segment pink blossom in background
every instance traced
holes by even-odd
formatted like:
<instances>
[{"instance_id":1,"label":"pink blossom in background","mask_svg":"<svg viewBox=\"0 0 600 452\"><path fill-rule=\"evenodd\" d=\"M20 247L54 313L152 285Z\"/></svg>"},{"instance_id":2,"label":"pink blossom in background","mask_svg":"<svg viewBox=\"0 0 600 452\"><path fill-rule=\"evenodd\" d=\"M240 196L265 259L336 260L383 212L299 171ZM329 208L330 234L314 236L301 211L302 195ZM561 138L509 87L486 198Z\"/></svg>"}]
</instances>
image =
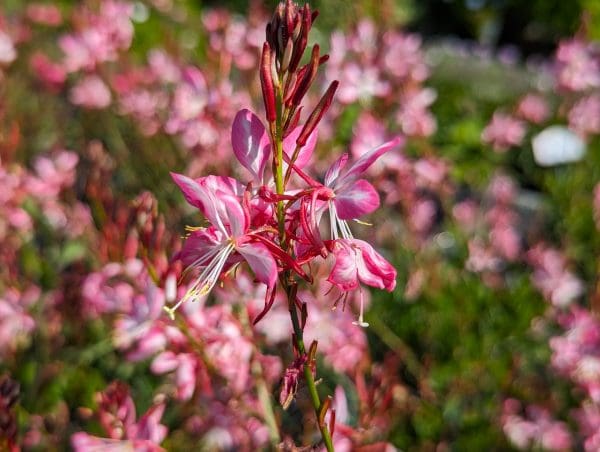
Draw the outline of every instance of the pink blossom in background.
<instances>
[{"instance_id":1,"label":"pink blossom in background","mask_svg":"<svg viewBox=\"0 0 600 452\"><path fill-rule=\"evenodd\" d=\"M62 22L62 15L58 7L54 5L34 2L28 5L26 11L27 18L35 23L52 27L59 26Z\"/></svg>"},{"instance_id":2,"label":"pink blossom in background","mask_svg":"<svg viewBox=\"0 0 600 452\"><path fill-rule=\"evenodd\" d=\"M12 38L7 34L4 31L0 30L0 65L7 65L13 62L16 58L17 54Z\"/></svg>"},{"instance_id":3,"label":"pink blossom in background","mask_svg":"<svg viewBox=\"0 0 600 452\"><path fill-rule=\"evenodd\" d=\"M0 296L0 356L13 351L17 348L20 343L27 341L29 336L35 328L36 324L34 318L26 311L40 298L41 292L39 288L32 286L22 293L15 288L7 288Z\"/></svg>"},{"instance_id":4,"label":"pink blossom in background","mask_svg":"<svg viewBox=\"0 0 600 452\"><path fill-rule=\"evenodd\" d=\"M508 399L504 401L502 419L503 431L517 449L526 450L532 447L552 451L558 451L570 449L572 445L572 437L569 431L566 423L554 420L551 416L549 411L541 407L533 405L527 407L525 417L518 413L521 411L521 405L516 399Z\"/></svg>"},{"instance_id":5,"label":"pink blossom in background","mask_svg":"<svg viewBox=\"0 0 600 452\"><path fill-rule=\"evenodd\" d=\"M458 203L453 206L452 212L453 216L463 229L464 229L468 232L474 230L476 226L477 216L478 218L479 207L478 203L471 199L467 199Z\"/></svg>"},{"instance_id":6,"label":"pink blossom in background","mask_svg":"<svg viewBox=\"0 0 600 452\"><path fill-rule=\"evenodd\" d=\"M150 452L162 451L159 445L165 438L168 431L166 427L160 423L165 408L164 397L161 395L156 398L154 403L145 414L136 421L136 411L134 403L129 394L129 388L124 383L114 382L101 393L97 394L98 404L98 418L108 438L102 438L90 435L84 432L75 433L71 437L71 444L76 452L86 452L92 450L104 450L113 451L132 450Z\"/></svg>"},{"instance_id":7,"label":"pink blossom in background","mask_svg":"<svg viewBox=\"0 0 600 452\"><path fill-rule=\"evenodd\" d=\"M557 75L559 87L571 91L584 91L591 88L596 88L600 87L600 58L598 55L598 49L591 44L577 38L561 41L556 52Z\"/></svg>"},{"instance_id":8,"label":"pink blossom in background","mask_svg":"<svg viewBox=\"0 0 600 452\"><path fill-rule=\"evenodd\" d=\"M99 13L94 13L84 9L84 13L89 21L89 26L76 33L63 35L59 40L59 45L64 54L63 62L67 72L76 72L82 70L93 70L97 64L117 60L119 51L128 50L133 38L133 26L130 20L133 9L133 4L114 0L107 0L102 2Z\"/></svg>"},{"instance_id":9,"label":"pink blossom in background","mask_svg":"<svg viewBox=\"0 0 600 452\"><path fill-rule=\"evenodd\" d=\"M353 156L356 160L375 147L391 138L386 129L385 124L367 111L360 114L355 124L353 132L353 138L350 149ZM374 175L379 174L385 170L391 170L397 168L402 164L403 158L397 150L392 151L385 154L369 168L369 172Z\"/></svg>"},{"instance_id":10,"label":"pink blossom in background","mask_svg":"<svg viewBox=\"0 0 600 452\"><path fill-rule=\"evenodd\" d=\"M538 244L527 252L527 260L534 270L532 277L533 284L538 288L549 302L558 307L565 307L569 305L584 292L584 285L574 274L567 269L565 257L557 250L542 244Z\"/></svg>"},{"instance_id":11,"label":"pink blossom in background","mask_svg":"<svg viewBox=\"0 0 600 452\"><path fill-rule=\"evenodd\" d=\"M38 156L34 162L35 175L29 176L27 180L28 190L37 197L42 199L47 198L56 198L63 189L71 187L75 180L76 174L76 169L79 159L78 155L72 151L62 150L50 156Z\"/></svg>"},{"instance_id":12,"label":"pink blossom in background","mask_svg":"<svg viewBox=\"0 0 600 452\"><path fill-rule=\"evenodd\" d=\"M585 452L594 452L600 449L600 406L596 403L595 403L588 400L583 403L581 408L574 413L574 416L578 423L581 433L585 437L584 445Z\"/></svg>"},{"instance_id":13,"label":"pink blossom in background","mask_svg":"<svg viewBox=\"0 0 600 452\"><path fill-rule=\"evenodd\" d=\"M439 187L447 177L450 168L446 161L436 158L429 157L427 158L422 158L416 161L413 166L415 175L417 178L417 182L420 186L434 189Z\"/></svg>"},{"instance_id":14,"label":"pink blossom in background","mask_svg":"<svg viewBox=\"0 0 600 452\"><path fill-rule=\"evenodd\" d=\"M434 201L426 197L420 197L413 204L408 214L409 221L413 229L419 234L425 234L430 230L434 223L435 217L438 209Z\"/></svg>"},{"instance_id":15,"label":"pink blossom in background","mask_svg":"<svg viewBox=\"0 0 600 452\"><path fill-rule=\"evenodd\" d=\"M91 109L102 109L108 107L111 103L111 94L109 89L100 77L92 75L93 76L87 76L76 84L71 90L70 95L70 99L73 104L76 105Z\"/></svg>"},{"instance_id":16,"label":"pink blossom in background","mask_svg":"<svg viewBox=\"0 0 600 452\"><path fill-rule=\"evenodd\" d=\"M350 50L362 56L366 59L370 59L374 58L377 51L376 41L377 43L377 26L371 19L361 19L356 26L356 32L348 36L347 37L348 46Z\"/></svg>"},{"instance_id":17,"label":"pink blossom in background","mask_svg":"<svg viewBox=\"0 0 600 452\"><path fill-rule=\"evenodd\" d=\"M62 65L53 62L44 54L40 52L35 52L30 59L30 66L32 70L42 83L48 88L52 90L57 90L61 88L66 80L67 75Z\"/></svg>"},{"instance_id":18,"label":"pink blossom in background","mask_svg":"<svg viewBox=\"0 0 600 452\"><path fill-rule=\"evenodd\" d=\"M490 122L483 131L481 136L483 143L491 144L496 152L505 152L511 147L521 145L526 133L526 128L524 122L511 116L499 112L495 112Z\"/></svg>"},{"instance_id":19,"label":"pink blossom in background","mask_svg":"<svg viewBox=\"0 0 600 452\"><path fill-rule=\"evenodd\" d=\"M389 31L383 37L384 45L384 64L386 69L394 76L404 80L405 79L421 82L425 81L429 75L429 69L425 63L421 48L422 42L421 38L415 34L405 34Z\"/></svg>"},{"instance_id":20,"label":"pink blossom in background","mask_svg":"<svg viewBox=\"0 0 600 452\"><path fill-rule=\"evenodd\" d=\"M175 83L181 80L182 71L172 56L162 49L153 49L148 54L148 65L153 74L155 74L162 83Z\"/></svg>"},{"instance_id":21,"label":"pink blossom in background","mask_svg":"<svg viewBox=\"0 0 600 452\"><path fill-rule=\"evenodd\" d=\"M549 118L550 114L550 108L547 101L540 95L530 93L524 96L519 102L517 108L517 114L519 117L535 124L541 124Z\"/></svg>"},{"instance_id":22,"label":"pink blossom in background","mask_svg":"<svg viewBox=\"0 0 600 452\"><path fill-rule=\"evenodd\" d=\"M425 88L419 91L414 91L403 94L400 100L400 107L396 118L405 134L411 136L427 137L433 134L437 129L437 123L435 118L428 110L437 97L436 91L431 88Z\"/></svg>"},{"instance_id":23,"label":"pink blossom in background","mask_svg":"<svg viewBox=\"0 0 600 452\"><path fill-rule=\"evenodd\" d=\"M480 240L475 239L468 242L468 246L469 256L466 262L465 267L467 270L478 273L485 272L496 272L502 267L502 261L490 248L485 246Z\"/></svg>"},{"instance_id":24,"label":"pink blossom in background","mask_svg":"<svg viewBox=\"0 0 600 452\"><path fill-rule=\"evenodd\" d=\"M346 104L350 104L358 101L363 102L368 102L375 97L386 97L390 91L390 85L382 79L377 67L360 66L355 63L348 63L342 70L340 77L340 87L338 91L338 97L339 101Z\"/></svg>"},{"instance_id":25,"label":"pink blossom in background","mask_svg":"<svg viewBox=\"0 0 600 452\"><path fill-rule=\"evenodd\" d=\"M558 319L565 330L564 334L550 338L549 344L553 352L551 360L553 367L563 375L570 377L575 382L585 389L591 399L596 403L600 403L600 323L588 310L578 307L573 307L570 312Z\"/></svg>"},{"instance_id":26,"label":"pink blossom in background","mask_svg":"<svg viewBox=\"0 0 600 452\"><path fill-rule=\"evenodd\" d=\"M582 137L587 137L600 134L600 94L594 94L581 99L573 106L568 115L569 127L572 130Z\"/></svg>"},{"instance_id":27,"label":"pink blossom in background","mask_svg":"<svg viewBox=\"0 0 600 452\"><path fill-rule=\"evenodd\" d=\"M114 263L110 263L106 265L99 271L91 273L85 279L82 287L83 307L84 315L94 318L106 313L127 312L132 312L132 305L136 291L133 282L142 276L144 269L142 262L137 260L132 260L124 264Z\"/></svg>"}]
</instances>

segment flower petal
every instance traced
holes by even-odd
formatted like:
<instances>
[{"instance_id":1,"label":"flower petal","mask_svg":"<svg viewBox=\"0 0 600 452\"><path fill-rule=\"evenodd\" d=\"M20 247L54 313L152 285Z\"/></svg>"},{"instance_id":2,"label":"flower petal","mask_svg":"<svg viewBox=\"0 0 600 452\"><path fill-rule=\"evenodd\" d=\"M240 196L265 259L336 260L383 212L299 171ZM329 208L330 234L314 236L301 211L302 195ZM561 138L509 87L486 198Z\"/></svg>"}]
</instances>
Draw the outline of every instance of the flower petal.
<instances>
[{"instance_id":1,"label":"flower petal","mask_svg":"<svg viewBox=\"0 0 600 452\"><path fill-rule=\"evenodd\" d=\"M278 274L277 265L273 257L265 245L261 243L249 243L236 247L236 249L244 258L248 263L258 280L266 285L270 288L274 287Z\"/></svg>"},{"instance_id":2,"label":"flower petal","mask_svg":"<svg viewBox=\"0 0 600 452\"><path fill-rule=\"evenodd\" d=\"M396 282L396 271L393 266L373 249L370 244L361 240L353 239L340 239L336 241L333 253L335 257L335 264L327 281L337 286L340 290L345 291L356 289L359 281L370 286L391 291L395 288Z\"/></svg>"},{"instance_id":3,"label":"flower petal","mask_svg":"<svg viewBox=\"0 0 600 452\"><path fill-rule=\"evenodd\" d=\"M195 180L183 175L171 172L171 176L182 192L187 202L191 205L198 208L202 211L204 210L204 206L203 199L205 199L205 191L201 185Z\"/></svg>"},{"instance_id":4,"label":"flower petal","mask_svg":"<svg viewBox=\"0 0 600 452\"><path fill-rule=\"evenodd\" d=\"M372 185L364 179L360 179L351 185L336 193L334 201L338 217L343 220L353 219L372 212L378 207L380 202L378 193Z\"/></svg>"},{"instance_id":5,"label":"flower petal","mask_svg":"<svg viewBox=\"0 0 600 452\"><path fill-rule=\"evenodd\" d=\"M244 108L237 113L233 123L231 134L231 138L233 150L238 160L252 175L255 181L262 184L264 170L270 155L271 150L270 141L267 132L260 119L254 113Z\"/></svg>"},{"instance_id":6,"label":"flower petal","mask_svg":"<svg viewBox=\"0 0 600 452\"><path fill-rule=\"evenodd\" d=\"M396 285L396 279L397 273L395 269L389 262L373 249L371 245L361 240L353 239L353 245L361 250L360 254L361 258L358 262L358 275L361 282L370 286L393 291Z\"/></svg>"},{"instance_id":7,"label":"flower petal","mask_svg":"<svg viewBox=\"0 0 600 452\"><path fill-rule=\"evenodd\" d=\"M349 185L361 176L379 157L393 148L399 145L403 140L400 136L381 145L364 154L353 164L349 170L335 181L335 186L331 187L335 189L340 189L344 186Z\"/></svg>"},{"instance_id":8,"label":"flower petal","mask_svg":"<svg viewBox=\"0 0 600 452\"><path fill-rule=\"evenodd\" d=\"M332 187L337 181L341 171L347 163L348 159L348 154L346 153L340 156L331 166L328 170L325 176L324 181L324 185L328 187Z\"/></svg>"},{"instance_id":9,"label":"flower petal","mask_svg":"<svg viewBox=\"0 0 600 452\"><path fill-rule=\"evenodd\" d=\"M342 291L346 292L358 288L357 258L355 250L351 247L344 243L344 240L337 240L335 246L333 253L335 257L335 263L329 276L327 281L336 286Z\"/></svg>"},{"instance_id":10,"label":"flower petal","mask_svg":"<svg viewBox=\"0 0 600 452\"><path fill-rule=\"evenodd\" d=\"M309 136L305 145L302 147L294 164L297 167L301 169L305 167L309 162L316 145L318 134L316 128ZM296 142L303 128L302 126L298 126L283 140L283 148L285 153L291 158L296 148ZM284 163L284 171L288 165Z\"/></svg>"}]
</instances>

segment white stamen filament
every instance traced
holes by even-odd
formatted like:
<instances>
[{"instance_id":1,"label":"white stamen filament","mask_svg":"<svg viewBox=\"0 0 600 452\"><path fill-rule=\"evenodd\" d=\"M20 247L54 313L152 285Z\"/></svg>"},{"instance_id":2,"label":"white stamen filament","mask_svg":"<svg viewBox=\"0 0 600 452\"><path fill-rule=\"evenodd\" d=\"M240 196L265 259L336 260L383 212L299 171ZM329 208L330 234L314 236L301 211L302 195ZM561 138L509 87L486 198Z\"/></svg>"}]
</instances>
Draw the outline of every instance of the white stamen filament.
<instances>
[{"instance_id":1,"label":"white stamen filament","mask_svg":"<svg viewBox=\"0 0 600 452\"><path fill-rule=\"evenodd\" d=\"M185 294L174 307L163 307L172 319L174 319L174 314L181 304L189 300L196 301L201 297L207 295L213 288L217 282L219 277L228 258L235 249L235 245L231 242L223 247L218 247L214 250L198 259L190 266L185 270L188 271L191 267L196 267L201 265L209 259L210 261Z\"/></svg>"},{"instance_id":2,"label":"white stamen filament","mask_svg":"<svg viewBox=\"0 0 600 452\"><path fill-rule=\"evenodd\" d=\"M343 220L338 217L337 212L335 205L332 201L329 201L330 221L330 225L331 237L335 240L339 239L338 229L341 234L342 238L347 239L352 239L354 238L348 224L346 220Z\"/></svg>"},{"instance_id":3,"label":"white stamen filament","mask_svg":"<svg viewBox=\"0 0 600 452\"><path fill-rule=\"evenodd\" d=\"M359 289L360 297L360 308L358 320L353 322L354 325L357 325L363 327L368 327L370 323L364 322L364 298L363 294L362 289Z\"/></svg>"}]
</instances>

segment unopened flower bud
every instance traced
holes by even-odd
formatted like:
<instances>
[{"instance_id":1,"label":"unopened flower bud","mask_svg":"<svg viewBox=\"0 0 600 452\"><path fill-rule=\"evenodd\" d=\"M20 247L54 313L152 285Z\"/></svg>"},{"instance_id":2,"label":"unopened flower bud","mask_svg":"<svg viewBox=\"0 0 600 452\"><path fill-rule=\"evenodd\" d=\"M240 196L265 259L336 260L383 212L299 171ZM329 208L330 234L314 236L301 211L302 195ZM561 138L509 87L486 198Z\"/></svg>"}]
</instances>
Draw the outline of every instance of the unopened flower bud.
<instances>
[{"instance_id":1,"label":"unopened flower bud","mask_svg":"<svg viewBox=\"0 0 600 452\"><path fill-rule=\"evenodd\" d=\"M288 117L288 118L284 126L284 133L283 131L284 138L288 136L297 126L299 122L300 116L301 116L302 106L300 106L293 115L293 116Z\"/></svg>"},{"instance_id":2,"label":"unopened flower bud","mask_svg":"<svg viewBox=\"0 0 600 452\"><path fill-rule=\"evenodd\" d=\"M299 77L294 93L291 100L291 105L299 105L305 95L310 87L316 76L317 71L319 64L319 46L316 44L313 48L310 61L304 74L302 78Z\"/></svg>"},{"instance_id":3,"label":"unopened flower bud","mask_svg":"<svg viewBox=\"0 0 600 452\"><path fill-rule=\"evenodd\" d=\"M277 67L277 61L272 52L271 55L271 76L273 84L274 89L278 89L280 85L279 81L279 77Z\"/></svg>"},{"instance_id":4,"label":"unopened flower bud","mask_svg":"<svg viewBox=\"0 0 600 452\"><path fill-rule=\"evenodd\" d=\"M305 145L308 138L314 130L331 104L339 83L338 81L333 81L309 117L304 126L296 142L297 145L301 147Z\"/></svg>"},{"instance_id":5,"label":"unopened flower bud","mask_svg":"<svg viewBox=\"0 0 600 452\"><path fill-rule=\"evenodd\" d=\"M289 71L294 72L297 68L305 51L308 40L308 34L312 25L310 10L309 6L305 4L305 5L302 11L302 15L301 26L298 37L293 41L295 42L294 49L289 66Z\"/></svg>"},{"instance_id":6,"label":"unopened flower bud","mask_svg":"<svg viewBox=\"0 0 600 452\"><path fill-rule=\"evenodd\" d=\"M265 105L266 117L269 122L274 122L276 118L275 90L273 82L271 59L271 49L268 42L265 42L263 46L263 50L261 58L261 62L260 75L262 92Z\"/></svg>"},{"instance_id":7,"label":"unopened flower bud","mask_svg":"<svg viewBox=\"0 0 600 452\"><path fill-rule=\"evenodd\" d=\"M282 60L281 67L281 72L285 72L289 66L291 59L294 46L292 39L289 39L286 45Z\"/></svg>"}]
</instances>

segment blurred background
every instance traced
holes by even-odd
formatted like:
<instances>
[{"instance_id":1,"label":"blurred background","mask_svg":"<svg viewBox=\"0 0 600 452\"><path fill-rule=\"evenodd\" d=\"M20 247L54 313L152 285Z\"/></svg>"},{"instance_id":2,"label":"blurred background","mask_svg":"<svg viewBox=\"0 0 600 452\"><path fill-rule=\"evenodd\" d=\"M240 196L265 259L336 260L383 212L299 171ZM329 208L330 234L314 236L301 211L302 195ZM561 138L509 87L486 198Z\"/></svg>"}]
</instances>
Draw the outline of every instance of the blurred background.
<instances>
[{"instance_id":1,"label":"blurred background","mask_svg":"<svg viewBox=\"0 0 600 452\"><path fill-rule=\"evenodd\" d=\"M336 450L460 451L467 450L600 450L600 294L598 257L600 249L600 1L420 0L319 0L310 4L320 12L310 39L331 54L306 102L313 106L332 79L341 81L335 102L319 129L318 162L309 170L318 178L343 151L355 158L396 135L405 138L402 148L388 154L366 174L380 192L382 208L352 228L356 236L368 241L399 269L395 292L371 291L366 330L352 325L357 300L350 300L346 310L331 311L325 261L322 282L302 295L310 300L307 336L319 340L320 395L333 394L338 412ZM278 403L283 372L293 359L284 302L254 327L249 320L261 310L264 295L246 272L229 279L205 303L186 308L175 323L160 313L181 270L173 260L188 226L204 224L197 212L186 204L168 172L198 177L211 174L247 176L231 156L230 129L237 110L247 107L264 117L257 68L266 23L277 2L152 0L32 2L5 0L0 7L0 368L0 450L83 450L113 444L147 450L267 450L279 444L312 444L318 440L305 388L286 411Z\"/></svg>"}]
</instances>

